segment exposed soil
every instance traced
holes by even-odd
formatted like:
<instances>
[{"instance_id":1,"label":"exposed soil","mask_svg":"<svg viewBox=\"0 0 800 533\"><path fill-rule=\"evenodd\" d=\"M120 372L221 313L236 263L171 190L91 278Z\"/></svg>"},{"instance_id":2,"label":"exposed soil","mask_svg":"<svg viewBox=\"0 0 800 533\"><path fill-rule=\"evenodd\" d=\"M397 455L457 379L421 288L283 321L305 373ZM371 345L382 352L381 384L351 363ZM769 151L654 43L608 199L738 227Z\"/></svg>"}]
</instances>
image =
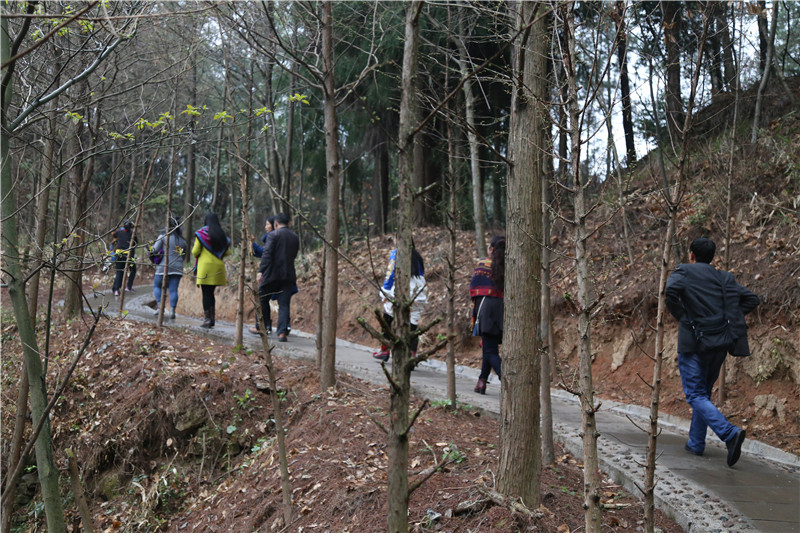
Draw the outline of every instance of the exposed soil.
<instances>
[{"instance_id":1,"label":"exposed soil","mask_svg":"<svg viewBox=\"0 0 800 533\"><path fill-rule=\"evenodd\" d=\"M389 390L340 373L337 388L321 395L316 369L295 360L276 360L286 434L294 513L290 527L285 529L273 410L262 352L235 352L231 347L171 329L161 329L127 320L102 321L51 418L56 454L61 471L66 471L63 449L72 448L80 459L81 474L97 531L291 531L372 532L386 529L387 454L385 435L378 424L387 425ZM491 532L525 531L568 532L583 528L581 460L559 450L556 464L544 468L541 483L542 506L531 517L492 502L487 493L495 485L498 460L498 421L464 405L456 413L429 404L410 433L410 481L418 481L431 467L442 466L411 495L409 519L412 531ZM643 523L642 503L606 478L603 485L603 531L638 531ZM17 368L15 325L4 321L3 423L2 428L4 460L13 426ZM55 384L70 364L88 328L81 320L65 328L57 319L48 379ZM24 475L16 519L28 521L27 531L42 520L37 505L35 472ZM667 533L679 533L682 529L658 511L657 526ZM78 512L68 497L69 530L80 531ZM417 398L412 409L423 407Z\"/></svg>"}]
</instances>

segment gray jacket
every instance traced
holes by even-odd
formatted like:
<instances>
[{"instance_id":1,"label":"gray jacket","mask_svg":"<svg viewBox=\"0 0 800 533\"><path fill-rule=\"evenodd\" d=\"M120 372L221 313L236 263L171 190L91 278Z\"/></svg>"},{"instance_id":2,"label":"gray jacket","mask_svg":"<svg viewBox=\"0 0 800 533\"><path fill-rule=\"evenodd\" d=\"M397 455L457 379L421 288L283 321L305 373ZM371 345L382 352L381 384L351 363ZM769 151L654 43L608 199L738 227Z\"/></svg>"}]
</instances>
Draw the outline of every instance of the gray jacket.
<instances>
[{"instance_id":1,"label":"gray jacket","mask_svg":"<svg viewBox=\"0 0 800 533\"><path fill-rule=\"evenodd\" d=\"M155 275L159 276L164 274L165 264L169 265L168 275L183 275L183 258L188 251L185 239L179 234L173 233L169 235L169 255L168 260L163 260L160 264L156 265ZM153 251L160 251L165 245L166 238L163 232L158 238L153 245Z\"/></svg>"},{"instance_id":2,"label":"gray jacket","mask_svg":"<svg viewBox=\"0 0 800 533\"><path fill-rule=\"evenodd\" d=\"M729 272L717 270L708 263L697 263L679 264L668 279L666 286L666 307L679 322L678 337L678 353L699 353L692 329L692 321L702 328L708 328L721 324L725 318L730 322L731 332L734 339L747 338L747 328L745 315L757 307L760 302L756 295L736 282L734 276ZM723 317L723 293L725 298Z\"/></svg>"}]
</instances>

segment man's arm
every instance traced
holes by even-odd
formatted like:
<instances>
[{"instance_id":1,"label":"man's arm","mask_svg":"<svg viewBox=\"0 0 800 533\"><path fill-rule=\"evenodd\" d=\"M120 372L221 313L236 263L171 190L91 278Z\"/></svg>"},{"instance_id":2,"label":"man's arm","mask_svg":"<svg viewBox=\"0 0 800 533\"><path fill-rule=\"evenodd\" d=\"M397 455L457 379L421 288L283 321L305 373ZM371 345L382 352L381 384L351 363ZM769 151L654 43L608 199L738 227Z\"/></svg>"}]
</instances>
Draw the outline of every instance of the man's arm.
<instances>
[{"instance_id":1,"label":"man's arm","mask_svg":"<svg viewBox=\"0 0 800 533\"><path fill-rule=\"evenodd\" d=\"M676 320L680 320L685 311L681 298L681 294L684 287L685 277L685 272L679 264L669 277L667 281L665 292L665 303L668 310Z\"/></svg>"},{"instance_id":2,"label":"man's arm","mask_svg":"<svg viewBox=\"0 0 800 533\"><path fill-rule=\"evenodd\" d=\"M739 294L739 307L743 314L748 314L760 304L760 299L754 293L737 283L737 287Z\"/></svg>"}]
</instances>

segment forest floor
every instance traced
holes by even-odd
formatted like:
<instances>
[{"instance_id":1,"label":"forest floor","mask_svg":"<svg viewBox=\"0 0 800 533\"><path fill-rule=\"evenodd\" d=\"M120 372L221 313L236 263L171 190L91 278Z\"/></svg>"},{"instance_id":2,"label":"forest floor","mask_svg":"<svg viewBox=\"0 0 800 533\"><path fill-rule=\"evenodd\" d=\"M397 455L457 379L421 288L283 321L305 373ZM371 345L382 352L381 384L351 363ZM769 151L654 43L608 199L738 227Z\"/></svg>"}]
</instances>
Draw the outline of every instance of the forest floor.
<instances>
[{"instance_id":1,"label":"forest floor","mask_svg":"<svg viewBox=\"0 0 800 533\"><path fill-rule=\"evenodd\" d=\"M336 388L320 394L318 373L312 364L281 358L275 359L286 437L294 513L288 528L284 523L274 421L263 351L243 350L175 329L161 329L126 318L101 321L50 419L59 467L66 473L64 448L76 450L95 528L100 531L268 531L372 532L386 529L387 445L381 426L388 425L389 397L387 386L377 386L340 373ZM409 472L412 484L440 466L410 497L410 531L486 532L539 531L562 533L583 530L581 459L557 449L556 464L543 468L540 486L542 504L531 517L493 502L490 491L496 484L499 428L497 420L466 404L454 412L436 403L425 408L410 434ZM641 531L644 515L641 501L604 477L602 495L604 531ZM4 338L2 414L3 459L7 457L13 423L18 367L15 327L5 311L2 329ZM75 357L90 325L81 319L65 324L56 316L50 345L49 382L55 384ZM34 469L28 470L19 489L18 530L32 531L42 519ZM66 495L69 531L80 531L80 519L71 497ZM663 533L676 533L683 529L658 511L655 524ZM423 401L413 398L412 410L420 408Z\"/></svg>"}]
</instances>

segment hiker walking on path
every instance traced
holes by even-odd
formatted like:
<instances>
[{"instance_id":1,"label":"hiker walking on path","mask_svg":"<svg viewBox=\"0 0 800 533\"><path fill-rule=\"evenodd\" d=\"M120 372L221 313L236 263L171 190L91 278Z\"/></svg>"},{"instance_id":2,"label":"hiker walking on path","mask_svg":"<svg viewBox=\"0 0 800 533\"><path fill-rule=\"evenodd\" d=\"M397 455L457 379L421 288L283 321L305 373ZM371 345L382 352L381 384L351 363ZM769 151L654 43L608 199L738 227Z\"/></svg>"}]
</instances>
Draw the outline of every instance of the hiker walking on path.
<instances>
[{"instance_id":1,"label":"hiker walking on path","mask_svg":"<svg viewBox=\"0 0 800 533\"><path fill-rule=\"evenodd\" d=\"M134 259L135 255L136 240L131 242L133 230L133 222L130 220L126 220L123 225L113 234L112 253L115 257L115 267L116 271L112 289L114 296L118 296L122 287L126 265L129 265L129 270L126 290L129 292L134 292L133 286L137 270Z\"/></svg>"},{"instance_id":2,"label":"hiker walking on path","mask_svg":"<svg viewBox=\"0 0 800 533\"><path fill-rule=\"evenodd\" d=\"M474 391L480 394L485 394L488 379L492 369L501 379L501 359L499 351L503 333L505 253L506 245L505 236L494 236L489 247L489 257L479 260L474 270L469 289L473 305L472 315L473 323L473 336L481 336L482 358L482 365L478 380Z\"/></svg>"},{"instance_id":3,"label":"hiker walking on path","mask_svg":"<svg viewBox=\"0 0 800 533\"><path fill-rule=\"evenodd\" d=\"M177 306L179 297L178 290L183 273L183 263L188 251L188 246L181 233L179 221L174 217L170 217L170 227L168 232L162 232L152 246L152 253L162 258L156 265L153 287L153 292L156 303L155 315L157 316L162 302L162 289L165 271L167 276L167 286L170 304L170 318L175 319ZM163 251L168 248L167 253Z\"/></svg>"},{"instance_id":4,"label":"hiker walking on path","mask_svg":"<svg viewBox=\"0 0 800 533\"><path fill-rule=\"evenodd\" d=\"M410 311L410 331L416 331L424 308L427 303L427 283L424 276L424 261L414 245L412 239L412 246L410 280L410 294L413 299ZM395 296L395 276L397 253L396 247L390 253L389 262L380 295L384 303L384 319L390 326L393 320L393 304ZM383 362L387 361L390 357L390 348L383 343L379 350L373 353L373 358ZM413 358L416 354L418 347L418 337L414 335L410 347ZM384 336L388 333L384 331Z\"/></svg>"},{"instance_id":5,"label":"hiker walking on path","mask_svg":"<svg viewBox=\"0 0 800 533\"><path fill-rule=\"evenodd\" d=\"M678 365L687 402L693 409L688 441L684 450L695 455L704 455L707 426L727 445L727 466L732 466L738 461L745 438L745 430L731 424L711 401L712 390L728 352L740 356L748 356L746 315L761 303L757 296L737 283L732 273L715 269L711 264L716 250L715 242L706 238L698 238L690 244L690 263L678 265L668 279L666 286L666 307L679 322L678 333Z\"/></svg>"},{"instance_id":6,"label":"hiker walking on path","mask_svg":"<svg viewBox=\"0 0 800 533\"><path fill-rule=\"evenodd\" d=\"M218 216L214 213L208 212L205 217L204 224L195 234L195 240L192 250L192 254L196 259L195 269L196 273L196 283L201 289L204 314L204 321L200 327L213 328L215 323L215 292L216 286L227 285L225 265L223 259L229 252L230 241L220 224Z\"/></svg>"},{"instance_id":7,"label":"hiker walking on path","mask_svg":"<svg viewBox=\"0 0 800 533\"><path fill-rule=\"evenodd\" d=\"M254 240L252 244L253 256L260 259L263 255L263 251L270 233L274 230L275 222L275 216L273 215L267 217L265 224L265 232L260 239L260 245ZM266 306L266 312L262 311L264 314L264 320L267 325L266 334L270 336L272 332L271 323L271 318L270 307ZM256 320L255 325L249 328L249 331L254 334L258 334L260 326L258 320ZM274 296L269 299L276 299Z\"/></svg>"},{"instance_id":8,"label":"hiker walking on path","mask_svg":"<svg viewBox=\"0 0 800 533\"><path fill-rule=\"evenodd\" d=\"M269 300L274 297L278 301L279 309L276 332L278 342L287 342L290 329L290 307L292 295L297 292L295 262L299 249L299 238L289 227L289 218L286 214L281 213L275 216L275 228L268 236L262 254L257 279L260 303L264 319L268 331L271 327L271 321L269 309Z\"/></svg>"}]
</instances>

